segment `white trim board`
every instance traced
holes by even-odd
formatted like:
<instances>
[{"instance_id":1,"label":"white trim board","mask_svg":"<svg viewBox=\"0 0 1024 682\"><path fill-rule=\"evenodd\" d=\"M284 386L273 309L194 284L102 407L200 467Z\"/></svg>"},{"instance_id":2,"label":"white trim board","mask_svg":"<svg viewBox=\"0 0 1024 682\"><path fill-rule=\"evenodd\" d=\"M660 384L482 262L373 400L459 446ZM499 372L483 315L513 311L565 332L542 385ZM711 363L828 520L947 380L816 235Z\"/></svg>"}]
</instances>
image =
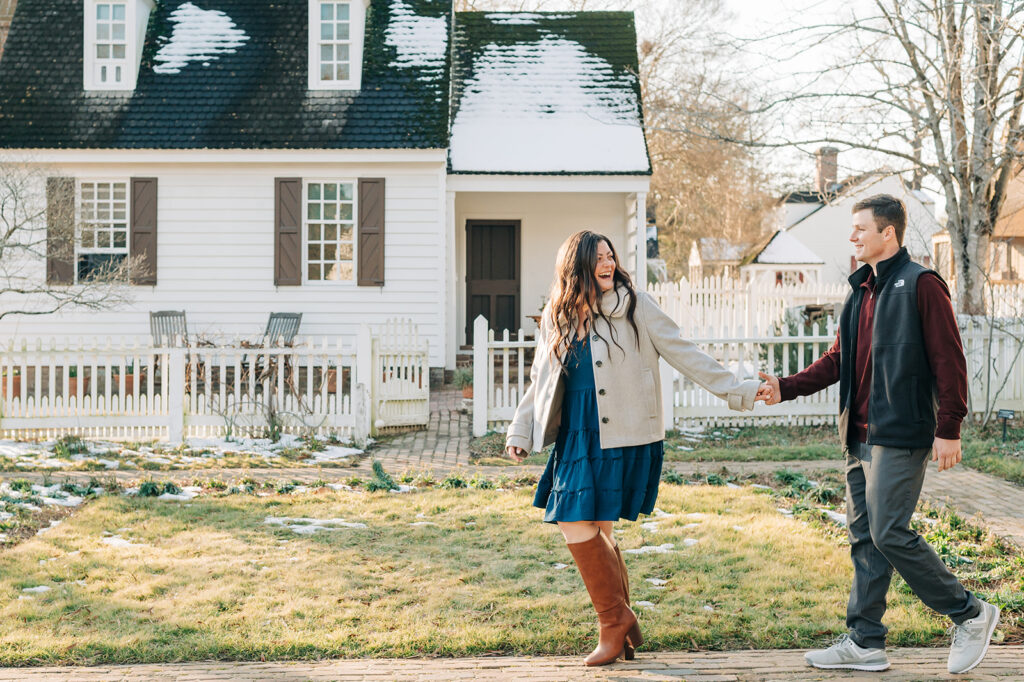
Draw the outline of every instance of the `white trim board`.
<instances>
[{"instance_id":1,"label":"white trim board","mask_svg":"<svg viewBox=\"0 0 1024 682\"><path fill-rule=\"evenodd\" d=\"M470 175L458 174L448 176L448 190L459 192L641 192L649 192L650 176L596 175L559 175L555 176L539 175Z\"/></svg>"}]
</instances>

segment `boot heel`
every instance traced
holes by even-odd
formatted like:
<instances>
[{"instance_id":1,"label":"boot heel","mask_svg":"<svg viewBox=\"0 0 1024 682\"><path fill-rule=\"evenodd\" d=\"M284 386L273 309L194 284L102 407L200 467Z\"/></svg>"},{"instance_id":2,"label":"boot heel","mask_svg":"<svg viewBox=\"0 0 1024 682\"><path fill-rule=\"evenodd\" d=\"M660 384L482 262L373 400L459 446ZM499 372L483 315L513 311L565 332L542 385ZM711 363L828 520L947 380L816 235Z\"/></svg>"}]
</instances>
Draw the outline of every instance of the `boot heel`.
<instances>
[{"instance_id":1,"label":"boot heel","mask_svg":"<svg viewBox=\"0 0 1024 682\"><path fill-rule=\"evenodd\" d=\"M638 621L637 623L636 621L626 634L626 648L627 646L630 654L632 650L643 644L643 639ZM631 660L633 656L629 656L627 660Z\"/></svg>"},{"instance_id":2,"label":"boot heel","mask_svg":"<svg viewBox=\"0 0 1024 682\"><path fill-rule=\"evenodd\" d=\"M634 647L627 643L624 645L623 654L624 660L630 661L635 659L635 651Z\"/></svg>"}]
</instances>

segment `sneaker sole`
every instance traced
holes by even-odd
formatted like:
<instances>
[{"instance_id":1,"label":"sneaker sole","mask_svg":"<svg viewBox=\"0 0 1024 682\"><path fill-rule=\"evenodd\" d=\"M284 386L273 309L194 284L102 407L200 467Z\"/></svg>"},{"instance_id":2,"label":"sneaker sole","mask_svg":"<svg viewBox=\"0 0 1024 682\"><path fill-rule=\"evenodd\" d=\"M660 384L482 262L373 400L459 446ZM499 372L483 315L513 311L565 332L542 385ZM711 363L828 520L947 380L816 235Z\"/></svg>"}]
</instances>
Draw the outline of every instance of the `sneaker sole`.
<instances>
[{"instance_id":1,"label":"sneaker sole","mask_svg":"<svg viewBox=\"0 0 1024 682\"><path fill-rule=\"evenodd\" d=\"M891 663L887 662L883 664L877 664L869 665L848 663L850 664L839 664L831 665L808 662L810 666L821 669L848 669L862 671L870 671L872 672L883 671L891 667Z\"/></svg>"},{"instance_id":2,"label":"sneaker sole","mask_svg":"<svg viewBox=\"0 0 1024 682\"><path fill-rule=\"evenodd\" d=\"M993 605L996 610L996 615L988 632L985 645L979 657L967 667L961 670L954 672L947 669L950 674L960 674L968 672L979 665L983 660L991 642L991 638L999 622L1001 611L999 607Z\"/></svg>"}]
</instances>

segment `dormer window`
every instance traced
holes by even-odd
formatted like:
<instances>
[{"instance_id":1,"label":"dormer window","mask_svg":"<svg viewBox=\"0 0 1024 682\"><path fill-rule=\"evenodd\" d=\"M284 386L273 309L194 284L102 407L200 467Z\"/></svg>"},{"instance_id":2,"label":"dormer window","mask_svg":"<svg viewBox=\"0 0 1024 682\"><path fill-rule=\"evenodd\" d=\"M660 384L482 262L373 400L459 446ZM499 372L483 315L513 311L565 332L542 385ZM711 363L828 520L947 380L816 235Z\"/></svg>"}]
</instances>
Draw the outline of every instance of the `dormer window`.
<instances>
[{"instance_id":1,"label":"dormer window","mask_svg":"<svg viewBox=\"0 0 1024 682\"><path fill-rule=\"evenodd\" d=\"M86 90L133 90L136 83L146 27L150 13L154 7L153 0L87 0L84 4L84 86Z\"/></svg>"},{"instance_id":2,"label":"dormer window","mask_svg":"<svg viewBox=\"0 0 1024 682\"><path fill-rule=\"evenodd\" d=\"M366 0L309 0L309 89L344 90L359 89L361 80L361 69Z\"/></svg>"}]
</instances>

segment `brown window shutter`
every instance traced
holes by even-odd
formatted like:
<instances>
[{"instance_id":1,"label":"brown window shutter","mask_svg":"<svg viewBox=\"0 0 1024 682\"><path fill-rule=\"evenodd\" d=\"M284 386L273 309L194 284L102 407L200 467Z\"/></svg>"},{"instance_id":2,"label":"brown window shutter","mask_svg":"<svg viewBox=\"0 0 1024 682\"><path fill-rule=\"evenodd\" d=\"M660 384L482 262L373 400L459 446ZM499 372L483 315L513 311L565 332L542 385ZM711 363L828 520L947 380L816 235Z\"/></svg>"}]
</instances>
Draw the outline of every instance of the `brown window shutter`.
<instances>
[{"instance_id":1,"label":"brown window shutter","mask_svg":"<svg viewBox=\"0 0 1024 682\"><path fill-rule=\"evenodd\" d=\"M385 230L384 219L385 197L385 180L381 178L360 178L358 190L359 205L357 286L383 286L385 282Z\"/></svg>"},{"instance_id":2,"label":"brown window shutter","mask_svg":"<svg viewBox=\"0 0 1024 682\"><path fill-rule=\"evenodd\" d=\"M135 263L132 269L131 280L134 285L157 285L157 178L131 178L131 191L130 254Z\"/></svg>"},{"instance_id":3,"label":"brown window shutter","mask_svg":"<svg viewBox=\"0 0 1024 682\"><path fill-rule=\"evenodd\" d=\"M75 178L59 177L48 177L47 182L47 205L46 280L48 284L74 284L75 202Z\"/></svg>"},{"instance_id":4,"label":"brown window shutter","mask_svg":"<svg viewBox=\"0 0 1024 682\"><path fill-rule=\"evenodd\" d=\"M300 285L302 280L301 267L302 183L301 178L276 178L275 183L275 245L274 278L275 286L289 286Z\"/></svg>"}]
</instances>

